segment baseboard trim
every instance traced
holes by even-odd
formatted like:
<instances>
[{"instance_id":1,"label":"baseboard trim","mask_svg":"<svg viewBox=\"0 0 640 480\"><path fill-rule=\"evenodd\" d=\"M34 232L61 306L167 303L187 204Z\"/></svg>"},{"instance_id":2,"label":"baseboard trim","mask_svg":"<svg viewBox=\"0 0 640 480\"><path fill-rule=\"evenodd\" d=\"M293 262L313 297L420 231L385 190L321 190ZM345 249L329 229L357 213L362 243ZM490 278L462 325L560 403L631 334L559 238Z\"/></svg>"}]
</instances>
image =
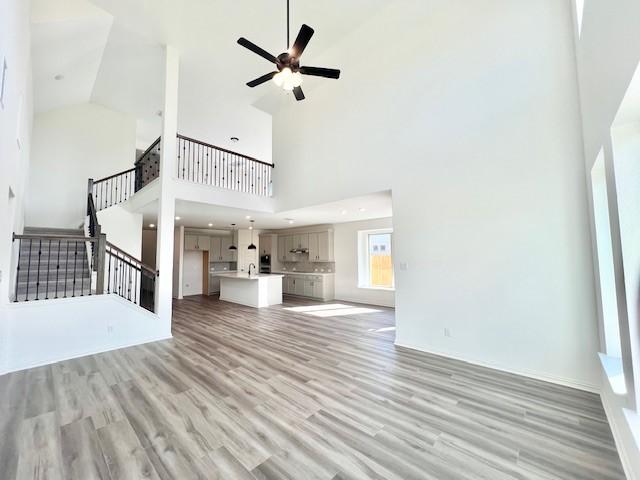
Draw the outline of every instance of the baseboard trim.
<instances>
[{"instance_id":1,"label":"baseboard trim","mask_svg":"<svg viewBox=\"0 0 640 480\"><path fill-rule=\"evenodd\" d=\"M611 411L612 407L607 400L607 396L601 394L601 400L614 440L615 445L620 457L621 462L625 475L628 480L636 480L638 476L634 476L633 469L631 465L630 456L626 444L621 437L619 424L615 421L615 417ZM622 416L626 418L623 411Z\"/></svg>"},{"instance_id":2,"label":"baseboard trim","mask_svg":"<svg viewBox=\"0 0 640 480\"><path fill-rule=\"evenodd\" d=\"M343 296L339 297L336 296L334 299L336 301L342 301L346 302L372 306L377 306L387 308L395 308L395 304L385 304L380 302L376 303L373 303L369 300L358 298L352 298Z\"/></svg>"},{"instance_id":3,"label":"baseboard trim","mask_svg":"<svg viewBox=\"0 0 640 480\"><path fill-rule=\"evenodd\" d=\"M16 367L11 367L6 371L0 373L1 375L21 371L53 364L56 363L70 360L107 352L142 345L159 341L173 339L172 335L162 337L146 339L142 341L125 344L92 351L88 351L70 355L58 359L32 363Z\"/></svg>"},{"instance_id":4,"label":"baseboard trim","mask_svg":"<svg viewBox=\"0 0 640 480\"><path fill-rule=\"evenodd\" d=\"M599 386L573 380L530 371L522 371L514 369L510 369L483 362L444 352L434 350L430 350L401 342L396 341L393 343L397 346L456 360L478 366L542 381L547 382L596 394L600 394L601 390Z\"/></svg>"}]
</instances>

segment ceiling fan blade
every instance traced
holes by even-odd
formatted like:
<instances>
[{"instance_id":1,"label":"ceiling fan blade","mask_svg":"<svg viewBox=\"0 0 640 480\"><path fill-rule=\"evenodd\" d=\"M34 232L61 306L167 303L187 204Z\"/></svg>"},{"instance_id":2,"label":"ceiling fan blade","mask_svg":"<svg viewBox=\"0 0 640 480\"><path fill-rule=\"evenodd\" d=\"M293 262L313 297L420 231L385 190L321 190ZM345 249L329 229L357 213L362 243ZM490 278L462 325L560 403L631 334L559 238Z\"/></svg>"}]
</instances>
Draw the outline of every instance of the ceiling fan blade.
<instances>
[{"instance_id":1,"label":"ceiling fan blade","mask_svg":"<svg viewBox=\"0 0 640 480\"><path fill-rule=\"evenodd\" d=\"M317 76L322 77L334 79L338 79L340 76L340 70L334 69L314 67L310 67L304 66L306 67L300 67L300 73L307 75Z\"/></svg>"},{"instance_id":2,"label":"ceiling fan blade","mask_svg":"<svg viewBox=\"0 0 640 480\"><path fill-rule=\"evenodd\" d=\"M248 86L252 88L262 84L272 79L272 78L279 72L275 71L264 75L251 81L247 83L247 87Z\"/></svg>"},{"instance_id":3,"label":"ceiling fan blade","mask_svg":"<svg viewBox=\"0 0 640 480\"><path fill-rule=\"evenodd\" d=\"M293 89L293 93L297 101L300 101L305 99L305 96L301 88L302 87L296 87Z\"/></svg>"},{"instance_id":4,"label":"ceiling fan blade","mask_svg":"<svg viewBox=\"0 0 640 480\"><path fill-rule=\"evenodd\" d=\"M238 39L237 43L273 63L276 63L276 58L274 56L243 37Z\"/></svg>"},{"instance_id":5,"label":"ceiling fan blade","mask_svg":"<svg viewBox=\"0 0 640 480\"><path fill-rule=\"evenodd\" d=\"M291 49L291 56L292 56L297 58L301 56L306 47L314 33L314 29L305 24L303 24L293 45Z\"/></svg>"}]
</instances>

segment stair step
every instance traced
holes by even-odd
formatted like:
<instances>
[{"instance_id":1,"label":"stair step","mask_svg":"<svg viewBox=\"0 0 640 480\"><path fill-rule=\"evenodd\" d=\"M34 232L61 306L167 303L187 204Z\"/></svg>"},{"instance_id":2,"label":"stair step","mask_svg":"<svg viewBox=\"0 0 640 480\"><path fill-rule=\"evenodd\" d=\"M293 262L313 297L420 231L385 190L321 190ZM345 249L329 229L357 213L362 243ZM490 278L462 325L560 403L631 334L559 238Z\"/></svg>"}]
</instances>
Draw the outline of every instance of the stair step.
<instances>
[{"instance_id":1,"label":"stair step","mask_svg":"<svg viewBox=\"0 0 640 480\"><path fill-rule=\"evenodd\" d=\"M50 290L48 295L41 290L36 294L35 290L28 293L23 292L19 292L17 297L17 301L21 302L26 301L44 300L57 298L61 298L78 297L91 295L96 294L90 290L85 286L84 290L81 291L80 288L76 288L75 292L68 290L66 293L58 289L57 296L53 290Z\"/></svg>"},{"instance_id":2,"label":"stair step","mask_svg":"<svg viewBox=\"0 0 640 480\"><path fill-rule=\"evenodd\" d=\"M35 235L79 235L84 236L84 230L82 229L56 228L46 227L24 227L24 234Z\"/></svg>"}]
</instances>

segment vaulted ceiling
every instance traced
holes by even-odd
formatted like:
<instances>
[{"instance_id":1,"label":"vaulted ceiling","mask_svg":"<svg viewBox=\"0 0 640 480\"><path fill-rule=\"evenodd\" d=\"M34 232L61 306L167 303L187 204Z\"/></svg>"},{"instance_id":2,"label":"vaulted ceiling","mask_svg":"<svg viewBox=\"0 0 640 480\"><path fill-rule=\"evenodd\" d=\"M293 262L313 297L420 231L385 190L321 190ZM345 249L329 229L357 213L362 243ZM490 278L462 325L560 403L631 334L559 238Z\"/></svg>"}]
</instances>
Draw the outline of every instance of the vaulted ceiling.
<instances>
[{"instance_id":1,"label":"vaulted ceiling","mask_svg":"<svg viewBox=\"0 0 640 480\"><path fill-rule=\"evenodd\" d=\"M181 52L179 129L184 133L222 146L231 147L229 137L236 136L242 140L232 148L266 160L271 160L271 112L295 100L270 83L251 90L244 83L272 70L269 63L236 44L238 38L243 35L276 55L286 49L286 1L226 0L32 0L32 40L36 112L78 103L93 102L136 116L139 126L138 137L149 141L159 132L160 120L158 113L162 107L163 44L171 44ZM305 53L307 63L313 65L316 58L324 66L345 68L333 46L385 5L385 0L329 0L320 2L313 0L292 0L291 27L293 38L302 22L313 26L317 32ZM324 80L306 77L304 88L309 93L321 86Z\"/></svg>"}]
</instances>

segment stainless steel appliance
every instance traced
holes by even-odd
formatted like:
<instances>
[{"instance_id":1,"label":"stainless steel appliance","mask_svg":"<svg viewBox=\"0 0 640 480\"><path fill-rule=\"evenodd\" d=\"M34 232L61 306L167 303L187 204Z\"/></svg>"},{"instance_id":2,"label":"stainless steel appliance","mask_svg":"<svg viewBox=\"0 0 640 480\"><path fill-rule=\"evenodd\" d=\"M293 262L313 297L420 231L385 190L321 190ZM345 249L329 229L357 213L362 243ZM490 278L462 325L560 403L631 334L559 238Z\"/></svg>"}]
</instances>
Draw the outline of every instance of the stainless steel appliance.
<instances>
[{"instance_id":1,"label":"stainless steel appliance","mask_svg":"<svg viewBox=\"0 0 640 480\"><path fill-rule=\"evenodd\" d=\"M271 256L269 255L264 255L260 256L260 273L267 273L267 274L271 273Z\"/></svg>"}]
</instances>

